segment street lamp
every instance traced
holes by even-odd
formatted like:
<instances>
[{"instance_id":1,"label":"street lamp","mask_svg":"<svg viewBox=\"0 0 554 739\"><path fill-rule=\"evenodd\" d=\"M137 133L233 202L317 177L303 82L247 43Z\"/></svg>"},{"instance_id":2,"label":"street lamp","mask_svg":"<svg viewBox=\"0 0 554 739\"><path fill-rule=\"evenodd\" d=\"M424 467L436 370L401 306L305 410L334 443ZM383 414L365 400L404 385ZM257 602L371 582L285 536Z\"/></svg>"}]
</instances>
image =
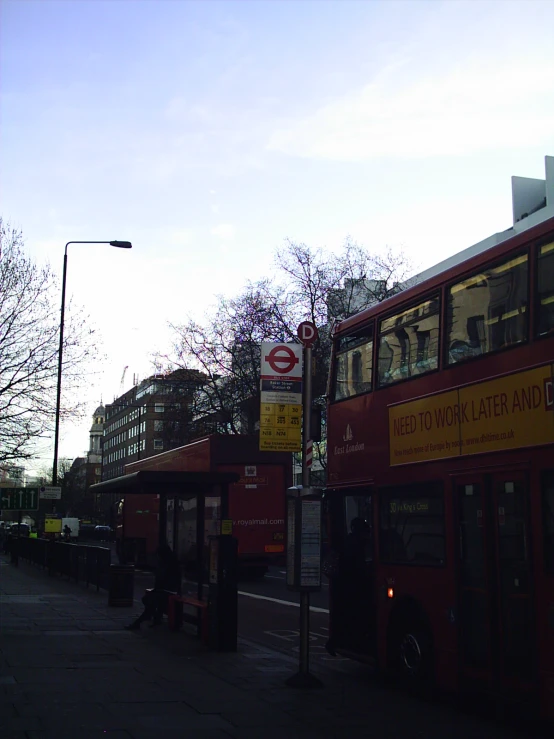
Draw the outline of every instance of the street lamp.
<instances>
[{"instance_id":1,"label":"street lamp","mask_svg":"<svg viewBox=\"0 0 554 739\"><path fill-rule=\"evenodd\" d=\"M58 479L58 457L61 390L62 363L65 307L66 278L67 272L67 249L70 244L108 244L114 247L128 249L132 248L131 242L125 241L114 240L110 241L69 241L65 246L62 283L62 294L59 338L58 364L57 381L57 393L55 423L54 450L54 454L52 478L52 485L56 487Z\"/></svg>"}]
</instances>

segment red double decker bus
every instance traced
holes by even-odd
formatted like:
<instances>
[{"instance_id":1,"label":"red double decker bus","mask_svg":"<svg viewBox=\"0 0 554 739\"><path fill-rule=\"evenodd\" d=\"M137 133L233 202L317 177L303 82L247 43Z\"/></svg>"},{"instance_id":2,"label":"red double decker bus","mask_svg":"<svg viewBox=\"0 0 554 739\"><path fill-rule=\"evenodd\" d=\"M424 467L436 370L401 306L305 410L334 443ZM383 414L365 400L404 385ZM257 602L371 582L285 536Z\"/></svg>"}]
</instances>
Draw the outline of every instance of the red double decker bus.
<instances>
[{"instance_id":1,"label":"red double decker bus","mask_svg":"<svg viewBox=\"0 0 554 739\"><path fill-rule=\"evenodd\" d=\"M527 701L543 716L554 717L554 217L541 224L511 236L445 271L339 323L334 330L328 413L328 521L331 547L340 554L357 551L364 561L350 578L340 571L330 579L330 647L421 681L428 680L447 690L481 689L502 697ZM349 540L357 537L358 547L349 547Z\"/></svg>"}]
</instances>

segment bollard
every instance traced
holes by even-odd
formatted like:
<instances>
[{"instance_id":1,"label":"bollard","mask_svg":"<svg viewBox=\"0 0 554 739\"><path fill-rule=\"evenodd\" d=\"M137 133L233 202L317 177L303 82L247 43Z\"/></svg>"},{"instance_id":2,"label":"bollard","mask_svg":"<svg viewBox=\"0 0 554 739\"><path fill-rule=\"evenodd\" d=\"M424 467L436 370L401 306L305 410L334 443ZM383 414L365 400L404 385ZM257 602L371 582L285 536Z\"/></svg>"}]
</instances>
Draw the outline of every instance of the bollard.
<instances>
[{"instance_id":1,"label":"bollard","mask_svg":"<svg viewBox=\"0 0 554 739\"><path fill-rule=\"evenodd\" d=\"M133 607L134 583L134 565L129 565L111 564L109 571L109 594L108 605L115 607Z\"/></svg>"}]
</instances>

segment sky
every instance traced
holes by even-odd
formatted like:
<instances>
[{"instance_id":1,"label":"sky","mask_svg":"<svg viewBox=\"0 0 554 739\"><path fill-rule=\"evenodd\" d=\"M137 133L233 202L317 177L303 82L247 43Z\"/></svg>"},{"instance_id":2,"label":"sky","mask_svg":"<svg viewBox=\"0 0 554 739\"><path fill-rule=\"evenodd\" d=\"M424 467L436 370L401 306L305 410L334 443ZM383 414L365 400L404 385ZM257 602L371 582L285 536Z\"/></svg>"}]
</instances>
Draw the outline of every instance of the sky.
<instances>
[{"instance_id":1,"label":"sky","mask_svg":"<svg viewBox=\"0 0 554 739\"><path fill-rule=\"evenodd\" d=\"M24 233L28 254L61 274L66 241L126 239L134 243L131 252L102 245L69 245L67 291L103 335L104 360L85 397L89 410L82 422L61 424L60 457L74 458L87 451L92 414L100 401L107 402L152 372L151 354L169 349L172 336L167 324L203 318L218 294L235 295L247 282L270 274L276 249L287 239L335 251L348 236L371 250L400 249L418 272L512 224L511 175L544 178L544 156L554 154L554 2L496 0L492 2L345 0L214 1L0 0L0 215ZM37 451L36 467L51 461L54 441L48 440Z\"/></svg>"}]
</instances>

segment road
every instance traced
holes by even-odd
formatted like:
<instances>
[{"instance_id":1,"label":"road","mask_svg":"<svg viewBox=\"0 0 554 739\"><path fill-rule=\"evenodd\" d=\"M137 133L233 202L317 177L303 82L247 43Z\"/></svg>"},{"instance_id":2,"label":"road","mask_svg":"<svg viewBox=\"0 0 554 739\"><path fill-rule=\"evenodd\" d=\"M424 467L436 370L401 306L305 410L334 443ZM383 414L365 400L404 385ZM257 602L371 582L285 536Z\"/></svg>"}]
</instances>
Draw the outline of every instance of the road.
<instances>
[{"instance_id":1,"label":"road","mask_svg":"<svg viewBox=\"0 0 554 739\"><path fill-rule=\"evenodd\" d=\"M299 640L300 599L299 594L288 590L285 581L285 571L281 568L270 568L269 572L262 580L249 582L244 580L239 583L239 632L242 636L274 649L285 652L298 658ZM324 646L328 636L328 586L324 581L321 592L310 594L310 661L337 665L348 660L330 657L326 651Z\"/></svg>"}]
</instances>

